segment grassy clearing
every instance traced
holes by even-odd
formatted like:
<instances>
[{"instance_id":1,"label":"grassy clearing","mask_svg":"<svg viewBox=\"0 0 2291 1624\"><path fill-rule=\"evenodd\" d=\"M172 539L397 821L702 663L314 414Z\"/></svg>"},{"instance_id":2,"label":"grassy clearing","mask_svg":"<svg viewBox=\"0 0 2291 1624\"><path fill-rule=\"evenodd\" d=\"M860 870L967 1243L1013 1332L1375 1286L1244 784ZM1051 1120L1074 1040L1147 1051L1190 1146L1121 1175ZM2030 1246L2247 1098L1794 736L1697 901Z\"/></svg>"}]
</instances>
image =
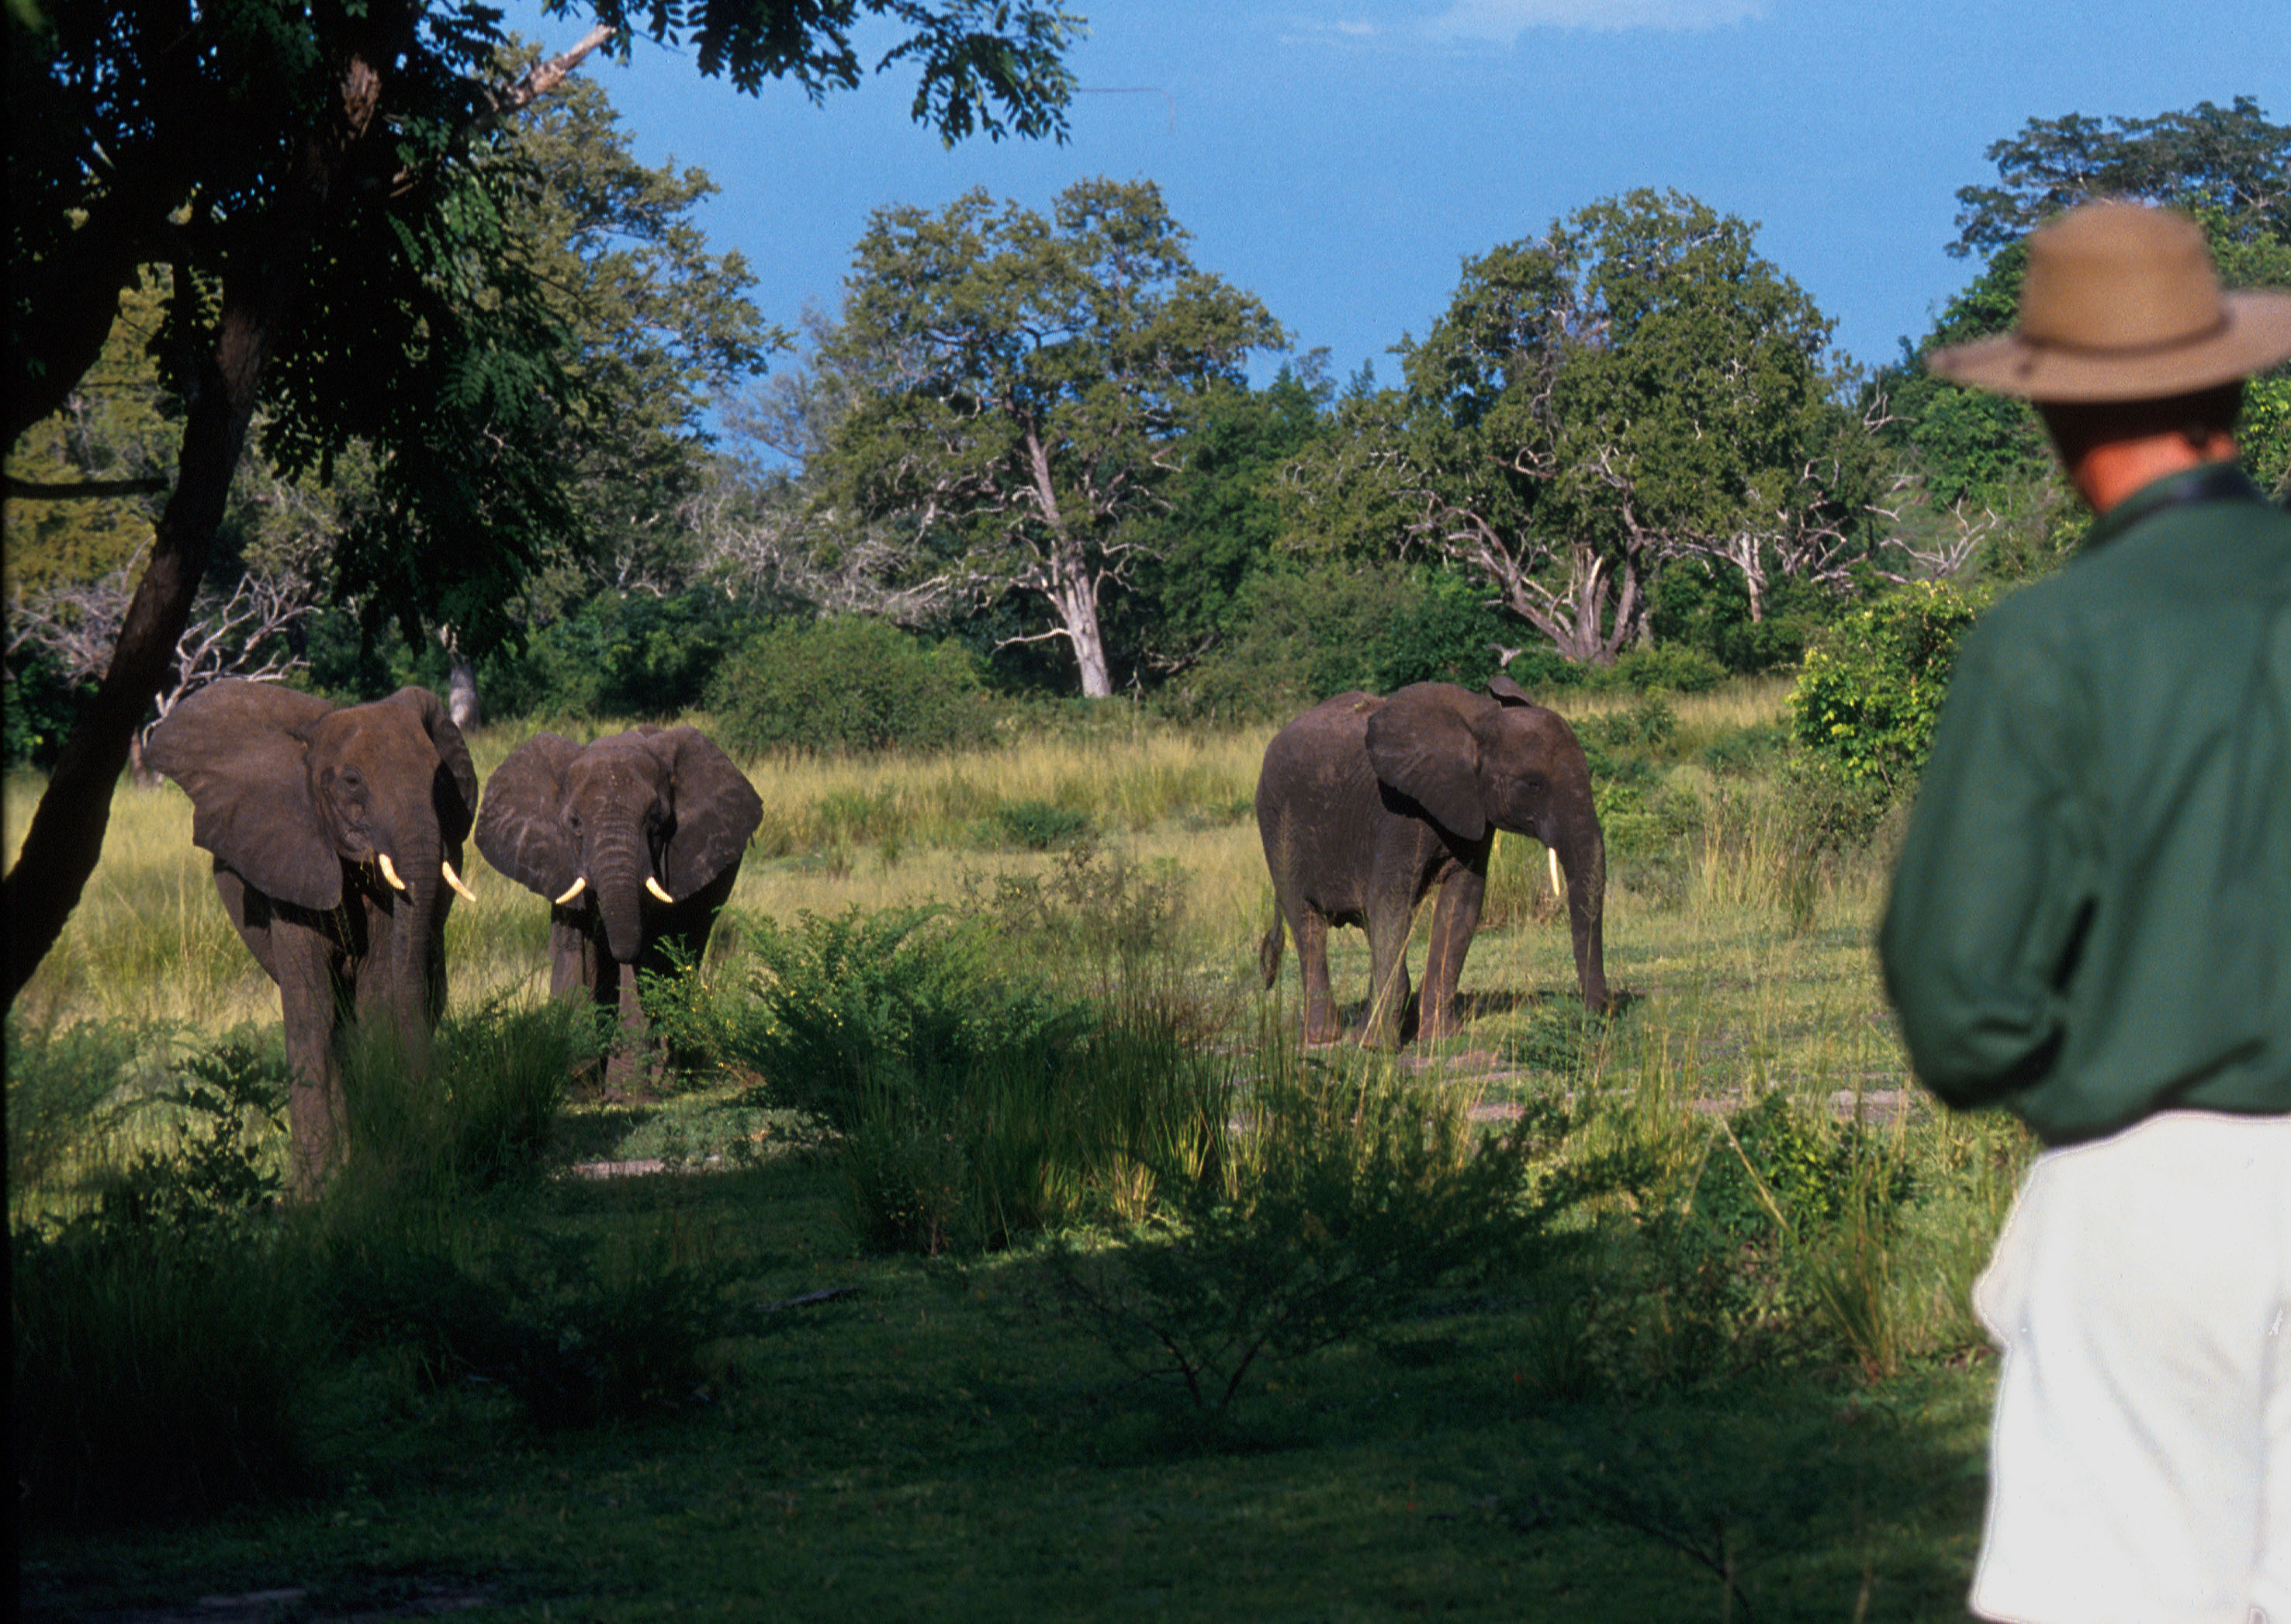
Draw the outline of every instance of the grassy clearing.
<instances>
[{"instance_id":1,"label":"grassy clearing","mask_svg":"<svg viewBox=\"0 0 2291 1624\"><path fill-rule=\"evenodd\" d=\"M1608 975L1629 1001L1612 1024L1581 1018L1565 929L1531 842L1500 846L1492 908L1463 977L1466 1031L1435 1054L1294 1056L1290 988L1258 989L1254 945L1272 911L1248 800L1266 732L1193 738L1146 728L932 760L756 765L771 817L687 1009L687 1075L661 1098L576 1097L540 1155L508 1132L503 1168L648 1159L671 1171L623 1179L455 1173L419 1199L341 1198L293 1248L334 1347L293 1404L290 1482L254 1505L112 1532L41 1521L25 1536L22 1600L49 1617L295 1587L326 1614L464 1596L511 1618L1015 1616L1956 1619L1978 1530L1990 1372L1963 1302L2030 1149L2009 1125L1941 1116L1912 1099L1869 950L1885 845L1808 850L1766 744L1781 696L1771 685L1673 701L1666 717L1609 695L1578 718L1615 779ZM275 999L221 921L180 795L122 791L105 867L10 1037L114 1021L36 1099L10 1079L12 1221L33 1222L18 1186L74 1187L132 1147L181 1146L155 1108L106 1113L73 1076L113 1067L112 1105L150 1095L152 1025L181 1046L277 1018ZM489 873L452 922L455 999L476 1034L440 1047L504 1078L518 1124L535 1089L481 1008L523 1009L541 983L542 904ZM877 952L872 982L795 952L801 912L827 921L936 904L953 949L905 971ZM1315 1304L1347 1323L1266 1337L1225 1404L1195 1403L1170 1345L1214 1351L1266 1305ZM1520 1186L1551 1197L1523 1229L1456 1180L1516 1114ZM1393 1226L1443 1200L1489 1238L1430 1270L1394 1263L1430 1250ZM1365 993L1365 940L1345 931L1332 944L1340 1001ZM903 1191L998 1191L901 1227ZM1143 1039L1182 1031L1193 1083ZM1115 1012L1113 1026L1061 1026L1067 1009ZM515 741L480 737L481 773Z\"/></svg>"}]
</instances>

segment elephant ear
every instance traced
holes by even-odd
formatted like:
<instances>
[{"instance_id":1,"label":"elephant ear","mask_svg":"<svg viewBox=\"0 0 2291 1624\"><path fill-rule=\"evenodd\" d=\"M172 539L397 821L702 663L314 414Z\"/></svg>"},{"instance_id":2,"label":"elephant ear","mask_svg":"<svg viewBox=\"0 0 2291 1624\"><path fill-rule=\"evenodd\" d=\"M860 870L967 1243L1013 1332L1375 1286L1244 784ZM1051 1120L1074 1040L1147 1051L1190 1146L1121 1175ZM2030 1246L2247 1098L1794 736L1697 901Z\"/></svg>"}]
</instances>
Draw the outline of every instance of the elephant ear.
<instances>
[{"instance_id":1,"label":"elephant ear","mask_svg":"<svg viewBox=\"0 0 2291 1624\"><path fill-rule=\"evenodd\" d=\"M476 824L476 844L491 866L528 888L552 899L561 895L576 878L575 852L564 829L561 815L565 773L579 750L571 741L553 733L541 733L517 748L494 771L486 784L482 808Z\"/></svg>"},{"instance_id":2,"label":"elephant ear","mask_svg":"<svg viewBox=\"0 0 2291 1624\"><path fill-rule=\"evenodd\" d=\"M1489 695L1507 706L1522 706L1532 709L1539 708L1530 695L1513 679L1501 672L1491 677L1485 688Z\"/></svg>"},{"instance_id":3,"label":"elephant ear","mask_svg":"<svg viewBox=\"0 0 2291 1624\"><path fill-rule=\"evenodd\" d=\"M462 735L442 701L428 688L410 686L401 688L382 703L402 705L414 712L446 770L448 781L437 784L432 793L442 837L450 845L456 845L470 834L478 799L478 784Z\"/></svg>"},{"instance_id":4,"label":"elephant ear","mask_svg":"<svg viewBox=\"0 0 2291 1624\"><path fill-rule=\"evenodd\" d=\"M763 814L760 798L742 771L722 750L695 728L680 726L651 735L646 743L671 764L673 772L676 825L666 856L668 888L679 899L696 892L738 863Z\"/></svg>"},{"instance_id":5,"label":"elephant ear","mask_svg":"<svg viewBox=\"0 0 2291 1624\"><path fill-rule=\"evenodd\" d=\"M146 764L181 784L194 802L193 840L257 888L273 897L314 910L329 910L342 902L342 859L317 817L307 776L308 733L334 709L326 701L270 683L233 679L213 682L178 703L153 732L145 752Z\"/></svg>"},{"instance_id":6,"label":"elephant ear","mask_svg":"<svg viewBox=\"0 0 2291 1624\"><path fill-rule=\"evenodd\" d=\"M1436 690L1439 686L1427 684L1400 689L1369 718L1366 736L1367 752L1378 779L1419 803L1440 825L1466 841L1478 841L1488 828L1479 771L1479 743L1463 717Z\"/></svg>"}]
</instances>

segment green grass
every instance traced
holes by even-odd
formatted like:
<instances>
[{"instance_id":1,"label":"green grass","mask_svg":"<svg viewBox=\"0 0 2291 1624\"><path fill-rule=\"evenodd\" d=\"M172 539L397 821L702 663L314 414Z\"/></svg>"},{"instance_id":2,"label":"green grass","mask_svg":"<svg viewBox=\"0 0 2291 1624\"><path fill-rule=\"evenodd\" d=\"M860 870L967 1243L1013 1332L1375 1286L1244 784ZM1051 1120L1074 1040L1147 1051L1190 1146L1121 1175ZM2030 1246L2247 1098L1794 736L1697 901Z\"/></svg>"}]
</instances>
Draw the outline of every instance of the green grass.
<instances>
[{"instance_id":1,"label":"green grass","mask_svg":"<svg viewBox=\"0 0 2291 1624\"><path fill-rule=\"evenodd\" d=\"M1869 948L1886 847L1806 852L1764 742L1780 700L1771 684L1677 700L1665 728L1616 695L1580 703L1636 800L1621 810L1606 932L1609 981L1629 996L1612 1024L1582 1018L1567 936L1531 842L1501 842L1489 919L1464 972L1465 1032L1393 1073L1341 1050L1318 1062L1479 1108L1564 1104L1580 1118L1565 1155L1616 1172L1562 1226L1570 1243L1517 1267L1433 1282L1372 1326L1253 1372L1226 1414L1206 1418L1166 1379L1142 1379L1065 1300L1037 1242L930 1261L863 1245L848 1160L732 1049L653 1097L575 1093L541 1165L655 1160L671 1170L645 1178L466 1180L391 1220L357 1218L373 1257L429 1258L391 1288L461 1331L419 1339L335 1311L335 1346L297 1403L296 1481L234 1508L117 1532L41 1520L24 1531L22 1599L35 1616L60 1617L292 1587L323 1615L478 1595L491 1617L1383 1619L1436 1612L1496 1619L1958 1619L1979 1526L1990 1368L1964 1300L2030 1148L2010 1125L1896 1105L1909 1084ZM734 901L750 921L939 904L991 922L990 968L1100 1004L1144 989L1246 1087L1270 1065L1258 1033L1293 1020L1294 967L1269 996L1255 985L1255 940L1272 912L1247 800L1266 732L1195 737L1146 728L923 761L755 763L768 824ZM221 923L180 796L122 790L115 845L19 1020L165 1022L176 1042L211 1041L241 1020L276 1024L276 1000ZM541 985L542 904L489 873L452 924L457 1009ZM73 1140L68 1076L21 1096L12 1066L10 1118L43 1124L31 1175L65 1186L112 1153ZM734 1000L771 954L736 916L711 949L706 985ZM1095 843L1038 854L1010 837L1003 807L1033 828L1086 817ZM1121 1232L1122 1210L1069 1201L1062 1233L1086 1250ZM1365 996L1365 939L1332 938L1339 1001ZM1738 1112L1779 1093L1796 1129L1764 1138ZM169 1142L149 1110L106 1120L134 1146ZM1858 1140L1821 1125L1869 1097L1884 1105ZM550 1421L530 1393L591 1381ZM482 772L510 743L480 739Z\"/></svg>"}]
</instances>

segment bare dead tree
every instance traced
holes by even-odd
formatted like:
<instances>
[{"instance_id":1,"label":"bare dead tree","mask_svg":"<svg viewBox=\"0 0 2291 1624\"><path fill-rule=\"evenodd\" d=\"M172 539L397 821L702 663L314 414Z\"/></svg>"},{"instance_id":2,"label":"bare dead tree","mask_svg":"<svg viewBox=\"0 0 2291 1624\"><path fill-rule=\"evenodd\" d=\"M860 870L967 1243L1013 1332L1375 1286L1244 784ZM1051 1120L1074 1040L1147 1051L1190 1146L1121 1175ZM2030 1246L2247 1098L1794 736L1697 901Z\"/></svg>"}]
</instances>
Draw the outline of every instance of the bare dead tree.
<instances>
[{"instance_id":1,"label":"bare dead tree","mask_svg":"<svg viewBox=\"0 0 2291 1624\"><path fill-rule=\"evenodd\" d=\"M153 709L131 738L129 764L139 784L151 782L141 760L150 730L190 693L224 677L274 681L308 665L288 635L318 607L316 593L306 575L290 569L257 568L241 576L228 594L206 591L196 600L189 622L176 641L166 679L154 697ZM70 681L99 681L109 669L143 567L141 554L125 567L94 581L46 585L24 594L11 607L7 647L12 655L29 643L44 647Z\"/></svg>"}]
</instances>

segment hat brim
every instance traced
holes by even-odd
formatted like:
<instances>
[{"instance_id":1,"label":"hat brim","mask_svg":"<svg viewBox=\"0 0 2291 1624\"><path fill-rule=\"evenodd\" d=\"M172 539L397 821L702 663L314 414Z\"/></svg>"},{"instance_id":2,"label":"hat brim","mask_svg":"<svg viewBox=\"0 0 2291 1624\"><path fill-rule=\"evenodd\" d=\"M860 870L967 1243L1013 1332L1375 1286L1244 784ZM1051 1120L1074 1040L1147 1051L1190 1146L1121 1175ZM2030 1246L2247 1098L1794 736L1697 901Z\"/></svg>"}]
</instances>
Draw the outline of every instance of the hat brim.
<instances>
[{"instance_id":1,"label":"hat brim","mask_svg":"<svg viewBox=\"0 0 2291 1624\"><path fill-rule=\"evenodd\" d=\"M2291 293L2242 292L2223 294L2224 318L2219 328L2201 340L2142 351L2104 350L2031 342L2015 334L1935 350L1926 359L1929 371L1951 382L2031 400L2071 403L2160 398L2199 390L2258 374L2291 356Z\"/></svg>"}]
</instances>

